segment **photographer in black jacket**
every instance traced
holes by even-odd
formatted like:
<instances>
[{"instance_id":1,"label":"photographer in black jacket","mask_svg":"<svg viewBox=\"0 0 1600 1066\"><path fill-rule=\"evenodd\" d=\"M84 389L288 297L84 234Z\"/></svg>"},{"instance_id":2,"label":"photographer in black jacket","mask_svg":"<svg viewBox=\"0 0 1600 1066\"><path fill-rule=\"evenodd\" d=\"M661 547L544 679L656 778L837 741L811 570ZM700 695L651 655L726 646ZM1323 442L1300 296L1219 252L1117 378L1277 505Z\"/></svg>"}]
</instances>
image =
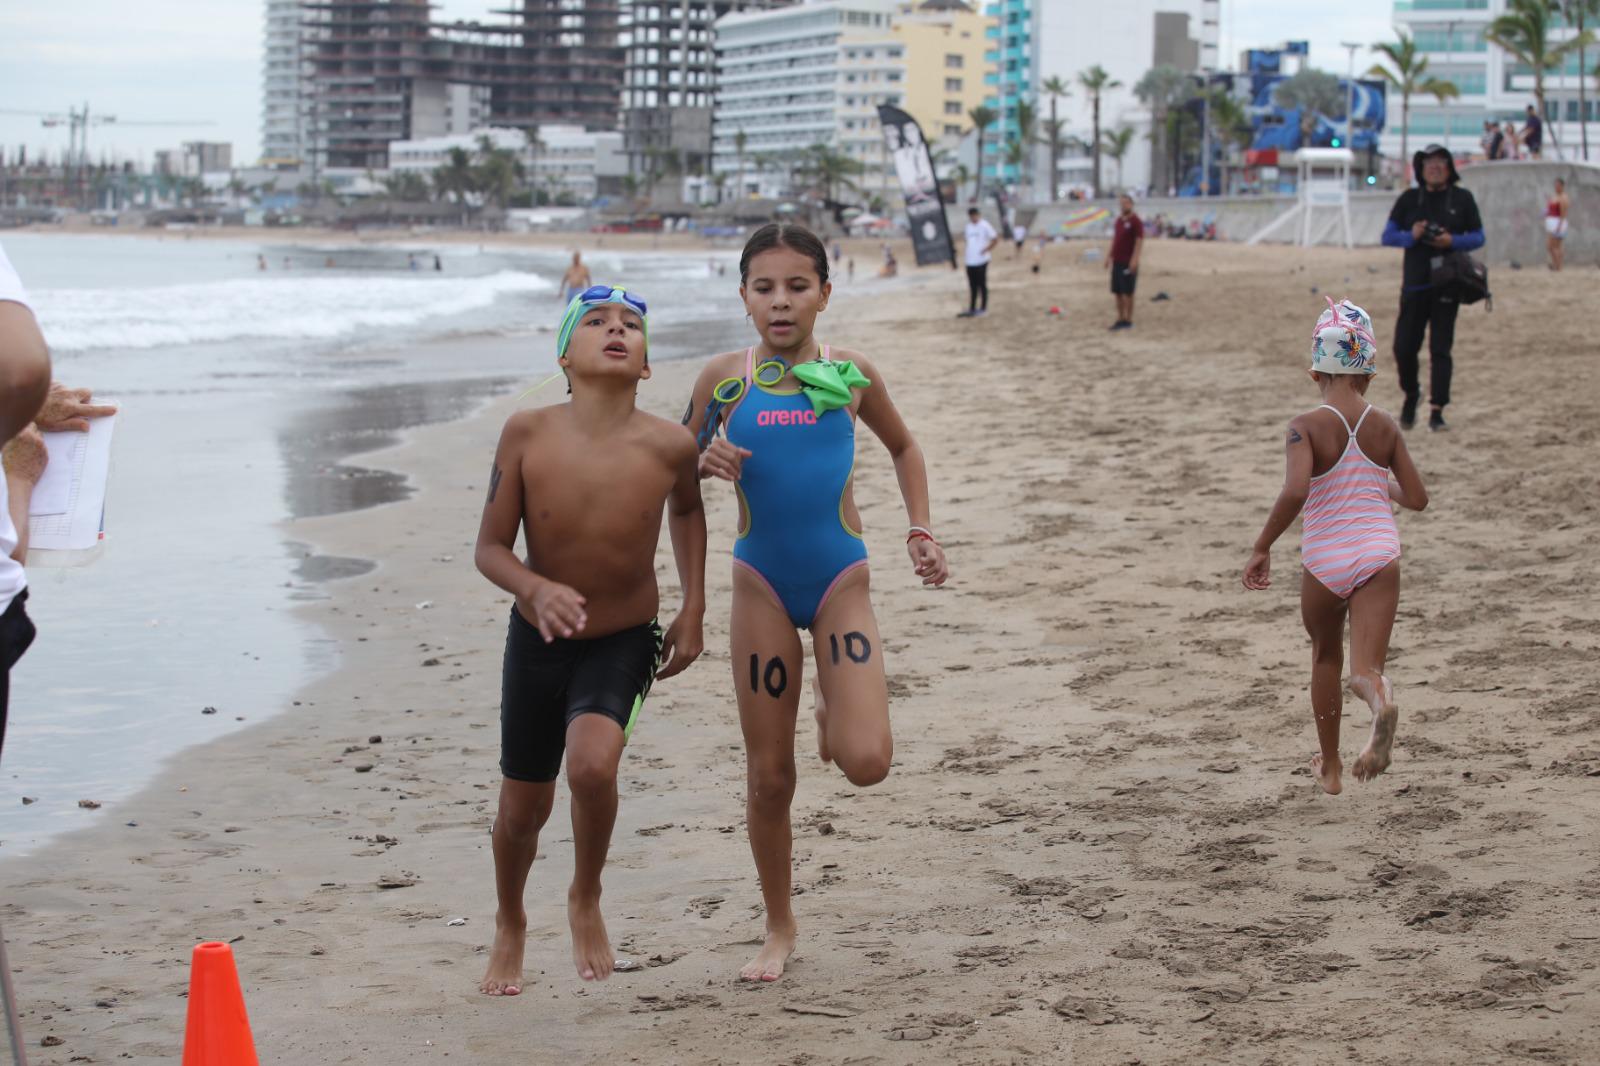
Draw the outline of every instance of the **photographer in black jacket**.
<instances>
[{"instance_id":1,"label":"photographer in black jacket","mask_svg":"<svg viewBox=\"0 0 1600 1066\"><path fill-rule=\"evenodd\" d=\"M1406 430L1414 426L1419 395L1418 358L1425 332L1429 333L1431 409L1428 428L1435 431L1447 429L1441 410L1449 403L1452 368L1451 350L1459 305L1453 293L1436 289L1432 280L1435 263L1453 251L1471 251L1485 244L1481 218L1473 194L1459 186L1459 176L1448 148L1434 144L1414 154L1413 167L1418 185L1403 192L1395 203L1382 236L1382 244L1405 249L1399 316L1394 335L1393 349L1404 399L1400 422Z\"/></svg>"}]
</instances>

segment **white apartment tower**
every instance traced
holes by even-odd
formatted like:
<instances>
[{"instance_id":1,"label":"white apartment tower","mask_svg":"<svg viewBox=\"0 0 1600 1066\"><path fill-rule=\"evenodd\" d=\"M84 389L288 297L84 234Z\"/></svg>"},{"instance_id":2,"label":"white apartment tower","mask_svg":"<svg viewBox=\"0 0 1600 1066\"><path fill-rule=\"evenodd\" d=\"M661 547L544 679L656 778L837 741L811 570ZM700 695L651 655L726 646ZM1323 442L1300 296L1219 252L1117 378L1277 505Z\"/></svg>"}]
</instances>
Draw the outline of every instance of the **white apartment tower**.
<instances>
[{"instance_id":1,"label":"white apartment tower","mask_svg":"<svg viewBox=\"0 0 1600 1066\"><path fill-rule=\"evenodd\" d=\"M261 158L264 165L297 165L308 157L310 149L307 107L311 96L311 68L303 44L305 13L299 0L266 0L263 63Z\"/></svg>"},{"instance_id":2,"label":"white apartment tower","mask_svg":"<svg viewBox=\"0 0 1600 1066\"><path fill-rule=\"evenodd\" d=\"M1511 120L1521 130L1528 105L1534 104L1532 71L1484 38L1487 26L1508 9L1507 0L1398 0L1393 9L1394 28L1413 37L1419 51L1429 59L1428 75L1455 83L1461 96L1443 103L1426 94L1415 94L1410 101L1409 146L1413 151L1431 142L1445 143L1456 155L1480 154L1484 122ZM1567 160L1580 158L1581 122L1587 120L1593 158L1600 158L1600 100L1595 99L1600 82L1592 72L1600 47L1586 56L1592 68L1587 78L1587 116L1579 118L1578 88L1581 75L1577 54L1570 56L1563 69L1545 74L1547 110L1542 158L1556 159L1555 133ZM1397 94L1390 93L1386 127L1379 143L1384 155L1392 158L1400 152L1401 108ZM1555 41L1572 37L1575 32L1557 18L1553 32Z\"/></svg>"},{"instance_id":3,"label":"white apartment tower","mask_svg":"<svg viewBox=\"0 0 1600 1066\"><path fill-rule=\"evenodd\" d=\"M902 104L905 90L905 45L890 34L897 0L815 0L773 10L726 15L715 23L717 72L713 132L713 170L727 176L729 192L738 197L783 195L790 176L814 145L824 144L862 164L866 171L850 178L864 200L878 193L891 202L899 197L875 112L878 103ZM743 151L739 150L739 133L744 134Z\"/></svg>"}]
</instances>

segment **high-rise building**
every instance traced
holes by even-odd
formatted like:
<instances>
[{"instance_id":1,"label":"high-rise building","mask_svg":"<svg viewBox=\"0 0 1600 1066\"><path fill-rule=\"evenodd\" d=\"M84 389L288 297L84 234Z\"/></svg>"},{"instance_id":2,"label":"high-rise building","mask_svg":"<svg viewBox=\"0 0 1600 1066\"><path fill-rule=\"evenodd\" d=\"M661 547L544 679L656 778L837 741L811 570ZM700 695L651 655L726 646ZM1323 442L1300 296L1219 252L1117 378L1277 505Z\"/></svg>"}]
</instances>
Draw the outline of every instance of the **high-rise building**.
<instances>
[{"instance_id":1,"label":"high-rise building","mask_svg":"<svg viewBox=\"0 0 1600 1066\"><path fill-rule=\"evenodd\" d=\"M888 166L875 109L879 103L902 104L905 85L905 44L891 34L897 0L823 0L765 11L728 14L716 22L716 77L713 144L714 170L728 176L736 196L781 194L789 176L818 144L848 156L863 169L848 179L866 195L892 192L892 166Z\"/></svg>"},{"instance_id":2,"label":"high-rise building","mask_svg":"<svg viewBox=\"0 0 1600 1066\"><path fill-rule=\"evenodd\" d=\"M663 170L692 175L709 171L711 157L713 92L716 74L713 23L728 14L749 10L764 10L782 6L792 0L633 0L622 11L620 34L625 54L622 125L630 171L636 175L657 173Z\"/></svg>"},{"instance_id":3,"label":"high-rise building","mask_svg":"<svg viewBox=\"0 0 1600 1066\"><path fill-rule=\"evenodd\" d=\"M1485 121L1513 121L1521 130L1528 105L1533 104L1533 71L1485 39L1487 25L1508 10L1507 0L1431 0L1427 3L1395 2L1393 14L1394 28L1413 37L1419 52L1429 59L1428 76L1454 83L1461 95L1444 103L1427 94L1414 94L1410 100L1409 147L1413 151L1430 142L1446 143L1455 154L1480 153ZM1582 123L1587 121L1590 144L1600 146L1600 83L1592 67L1588 75L1583 75L1575 52L1560 69L1545 74L1546 107L1543 158L1555 158L1555 141L1559 141L1568 160L1578 158ZM1380 151L1391 157L1400 153L1401 125L1398 102L1391 99L1388 122L1380 139ZM1570 39L1576 31L1555 19L1552 40ZM1580 78L1586 78L1587 114L1581 115L1577 92ZM1592 66L1598 48L1587 56Z\"/></svg>"},{"instance_id":4,"label":"high-rise building","mask_svg":"<svg viewBox=\"0 0 1600 1066\"><path fill-rule=\"evenodd\" d=\"M519 0L510 9L496 13L509 16L509 22L473 23L454 27L448 39L460 39L466 46L455 55L470 76L459 80L490 85L493 124L528 130L543 124L573 124L589 130L617 130L625 60L619 37L623 0Z\"/></svg>"},{"instance_id":5,"label":"high-rise building","mask_svg":"<svg viewBox=\"0 0 1600 1066\"><path fill-rule=\"evenodd\" d=\"M922 0L901 5L891 25L891 35L905 45L906 76L904 109L916 119L929 143L958 141L970 128L969 112L983 105L988 91L986 83L989 19L975 7L959 0Z\"/></svg>"},{"instance_id":6,"label":"high-rise building","mask_svg":"<svg viewBox=\"0 0 1600 1066\"><path fill-rule=\"evenodd\" d=\"M990 68L984 77L988 88L984 105L995 114L994 123L984 131L980 168L985 180L1015 183L1022 177L1022 167L1006 160L1006 142L1019 137L1019 109L1022 104L1034 104L1038 91L1039 51L1044 10L1051 10L1059 18L1067 18L1066 4L1059 1L1052 7L1041 0L993 0L985 10L992 23L987 28L990 46L985 58ZM1079 15L1090 5L1074 5L1069 17L1074 24L1068 32L1068 37L1082 33L1076 25ZM1122 4L1106 10L1120 13Z\"/></svg>"},{"instance_id":7,"label":"high-rise building","mask_svg":"<svg viewBox=\"0 0 1600 1066\"><path fill-rule=\"evenodd\" d=\"M1134 90L1151 67L1166 64L1194 74L1214 64L1218 46L1214 11L1208 24L1206 13L1215 0L1121 0L1114 6L1074 5L1070 12L1056 4L1042 4L1038 21L1038 85L1057 76L1069 87L1070 95L1055 102L1069 137L1086 146L1094 141L1094 102L1080 83L1080 75L1098 64L1114 82L1100 93L1099 125L1102 135L1128 127L1134 131L1125 155L1120 161L1101 156L1101 192L1106 193L1118 187L1144 187L1147 183L1165 191L1162 175L1152 173L1150 113ZM1065 185L1088 187L1093 185L1092 153L1087 150L1063 160L1059 172ZM1041 96L1039 110L1047 115L1050 100Z\"/></svg>"},{"instance_id":8,"label":"high-rise building","mask_svg":"<svg viewBox=\"0 0 1600 1066\"><path fill-rule=\"evenodd\" d=\"M429 0L302 0L302 55L311 72L311 90L306 107L306 150L314 171L381 169L392 141L443 136L486 125L530 131L542 125L567 123L593 130L616 129L623 65L617 34L620 0L521 0L506 22L434 24Z\"/></svg>"},{"instance_id":9,"label":"high-rise building","mask_svg":"<svg viewBox=\"0 0 1600 1066\"><path fill-rule=\"evenodd\" d=\"M307 19L300 0L266 0L263 57L261 160L267 166L298 165L306 157L308 108L312 88L312 70L304 49L304 23Z\"/></svg>"}]
</instances>

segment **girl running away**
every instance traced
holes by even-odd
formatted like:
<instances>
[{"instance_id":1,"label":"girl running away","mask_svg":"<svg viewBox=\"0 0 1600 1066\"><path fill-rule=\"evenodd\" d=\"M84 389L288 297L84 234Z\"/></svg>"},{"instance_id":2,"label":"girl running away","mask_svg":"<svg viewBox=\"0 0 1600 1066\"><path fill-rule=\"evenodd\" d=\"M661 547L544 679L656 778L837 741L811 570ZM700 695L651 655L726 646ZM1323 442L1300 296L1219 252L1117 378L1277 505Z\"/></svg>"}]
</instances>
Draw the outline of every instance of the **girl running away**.
<instances>
[{"instance_id":1,"label":"girl running away","mask_svg":"<svg viewBox=\"0 0 1600 1066\"><path fill-rule=\"evenodd\" d=\"M1253 591L1270 587L1270 548L1303 509L1301 607L1313 654L1311 701L1321 752L1310 761L1312 770L1325 793L1338 794L1342 788L1339 748L1344 628L1350 622L1350 675L1345 687L1369 704L1374 716L1370 740L1352 770L1357 780L1368 781L1388 768L1398 715L1393 686L1383 671L1398 603L1400 543L1391 502L1421 512L1429 498L1396 422L1364 401L1375 367L1376 349L1369 315L1355 304L1329 300L1314 329L1310 376L1322 393L1323 404L1291 421L1286 436L1286 481L1247 562L1242 583Z\"/></svg>"}]
</instances>

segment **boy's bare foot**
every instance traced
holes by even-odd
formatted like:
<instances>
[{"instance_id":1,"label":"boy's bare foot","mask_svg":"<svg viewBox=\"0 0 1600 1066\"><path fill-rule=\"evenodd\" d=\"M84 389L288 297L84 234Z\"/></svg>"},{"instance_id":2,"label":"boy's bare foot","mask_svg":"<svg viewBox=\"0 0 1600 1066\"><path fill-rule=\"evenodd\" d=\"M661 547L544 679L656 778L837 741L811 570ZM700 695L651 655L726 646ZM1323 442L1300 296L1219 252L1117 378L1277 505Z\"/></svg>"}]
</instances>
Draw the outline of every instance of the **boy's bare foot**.
<instances>
[{"instance_id":1,"label":"boy's bare foot","mask_svg":"<svg viewBox=\"0 0 1600 1066\"><path fill-rule=\"evenodd\" d=\"M526 938L526 915L519 915L514 921L497 914L495 937L486 974L480 984L480 993L493 996L513 996L520 995L524 949Z\"/></svg>"},{"instance_id":2,"label":"boy's bare foot","mask_svg":"<svg viewBox=\"0 0 1600 1066\"><path fill-rule=\"evenodd\" d=\"M826 707L824 698L817 682L813 678L812 685L815 706L814 713L817 729L817 742L819 758L825 764L831 762L831 753L828 745L826 733Z\"/></svg>"},{"instance_id":3,"label":"boy's bare foot","mask_svg":"<svg viewBox=\"0 0 1600 1066\"><path fill-rule=\"evenodd\" d=\"M1336 795L1342 791L1341 773L1343 764L1336 758L1326 763L1320 753L1313 756L1310 762L1310 767L1322 788L1327 794Z\"/></svg>"},{"instance_id":4,"label":"boy's bare foot","mask_svg":"<svg viewBox=\"0 0 1600 1066\"><path fill-rule=\"evenodd\" d=\"M1387 677L1380 675L1375 684L1369 679L1351 677L1349 688L1368 701L1374 713L1372 732L1368 743L1353 765L1353 774L1358 780L1364 782L1371 780L1388 768L1398 720L1398 710L1391 683Z\"/></svg>"},{"instance_id":5,"label":"boy's bare foot","mask_svg":"<svg viewBox=\"0 0 1600 1066\"><path fill-rule=\"evenodd\" d=\"M797 929L791 925L785 929L769 928L762 948L755 958L740 971L740 979L750 981L775 982L784 974L785 965L795 946Z\"/></svg>"},{"instance_id":6,"label":"boy's bare foot","mask_svg":"<svg viewBox=\"0 0 1600 1066\"><path fill-rule=\"evenodd\" d=\"M569 893L568 907L574 962L579 976L586 981L604 981L612 974L615 961L600 911L598 898L580 898Z\"/></svg>"}]
</instances>

